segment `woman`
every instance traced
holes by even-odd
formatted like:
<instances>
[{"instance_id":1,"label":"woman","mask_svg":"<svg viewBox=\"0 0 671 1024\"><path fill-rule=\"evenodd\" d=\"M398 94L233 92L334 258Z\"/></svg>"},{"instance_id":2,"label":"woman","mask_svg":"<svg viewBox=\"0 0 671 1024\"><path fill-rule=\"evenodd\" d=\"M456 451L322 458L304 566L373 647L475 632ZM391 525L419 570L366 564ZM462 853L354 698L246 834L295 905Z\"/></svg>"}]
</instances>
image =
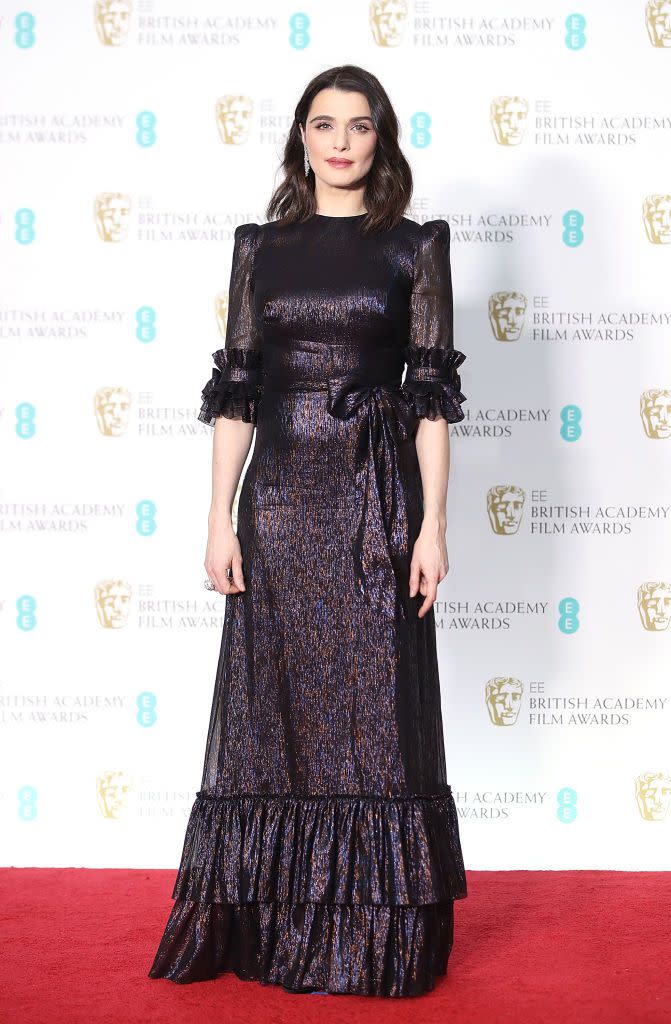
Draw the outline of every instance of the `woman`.
<instances>
[{"instance_id":1,"label":"woman","mask_svg":"<svg viewBox=\"0 0 671 1024\"><path fill-rule=\"evenodd\" d=\"M214 424L213 493L206 560L207 585L228 597L201 785L190 815L170 915L149 976L193 983L232 969L240 978L281 985L288 990L409 997L430 990L446 967L453 940L453 901L467 895L456 810L446 773L433 603L448 566L445 541L450 422L464 419L458 367L465 357L453 347L449 228L443 219L420 225L402 216L412 191L411 171L398 146L398 121L379 81L358 67L347 66L323 72L309 84L296 109L284 156L285 178L268 205L268 224L241 224L235 232L225 348L213 354L216 366L204 392L200 421ZM256 429L255 448L239 494L237 538L230 521L233 498Z\"/></svg>"}]
</instances>

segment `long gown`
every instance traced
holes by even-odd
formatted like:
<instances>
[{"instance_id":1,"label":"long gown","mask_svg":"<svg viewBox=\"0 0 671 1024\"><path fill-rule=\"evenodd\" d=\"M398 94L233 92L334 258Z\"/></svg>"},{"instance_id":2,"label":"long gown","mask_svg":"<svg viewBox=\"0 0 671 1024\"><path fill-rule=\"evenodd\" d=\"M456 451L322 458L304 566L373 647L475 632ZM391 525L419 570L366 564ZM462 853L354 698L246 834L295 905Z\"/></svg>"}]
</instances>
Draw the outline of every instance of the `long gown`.
<instances>
[{"instance_id":1,"label":"long gown","mask_svg":"<svg viewBox=\"0 0 671 1024\"><path fill-rule=\"evenodd\" d=\"M405 217L396 227L367 236L360 230L364 216L315 216L294 225L244 223L235 230L225 347L212 355L216 365L202 393L201 421L212 425L220 415L256 424L255 445L239 494L237 525L246 589L227 597L202 778L189 818L168 921L148 977L197 982L230 970L243 979L282 985L288 991L412 997L432 989L447 965L453 942L453 903L467 894L455 801L447 782L434 610L419 618L422 594L409 598L409 559L422 522L423 492L414 435L421 417L463 420L460 366L466 356L454 348L449 224L441 219L419 224Z\"/></svg>"}]
</instances>

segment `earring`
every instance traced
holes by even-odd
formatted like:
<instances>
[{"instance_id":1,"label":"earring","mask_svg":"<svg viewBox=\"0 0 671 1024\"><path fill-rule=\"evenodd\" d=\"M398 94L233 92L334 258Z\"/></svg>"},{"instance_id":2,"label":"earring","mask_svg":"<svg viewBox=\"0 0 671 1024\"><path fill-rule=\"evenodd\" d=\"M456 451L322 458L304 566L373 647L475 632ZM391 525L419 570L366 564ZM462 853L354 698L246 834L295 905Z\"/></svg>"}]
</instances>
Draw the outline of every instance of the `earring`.
<instances>
[{"instance_id":1,"label":"earring","mask_svg":"<svg viewBox=\"0 0 671 1024\"><path fill-rule=\"evenodd\" d=\"M307 152L307 149L304 144L304 162L305 176L308 177L310 169L310 165Z\"/></svg>"}]
</instances>

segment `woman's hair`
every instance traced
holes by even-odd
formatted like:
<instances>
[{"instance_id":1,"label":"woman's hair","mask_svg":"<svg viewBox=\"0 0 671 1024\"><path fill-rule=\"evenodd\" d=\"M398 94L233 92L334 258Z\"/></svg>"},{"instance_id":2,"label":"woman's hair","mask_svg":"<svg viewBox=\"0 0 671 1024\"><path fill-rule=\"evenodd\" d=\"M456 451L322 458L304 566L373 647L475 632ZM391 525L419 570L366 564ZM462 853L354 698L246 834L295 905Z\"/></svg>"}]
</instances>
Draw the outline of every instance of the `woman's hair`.
<instances>
[{"instance_id":1,"label":"woman's hair","mask_svg":"<svg viewBox=\"0 0 671 1024\"><path fill-rule=\"evenodd\" d=\"M325 70L310 81L296 106L294 119L288 134L281 167L286 176L272 195L266 210L267 219L274 219L282 226L306 220L316 212L313 171L306 177L304 169L304 153L299 124L305 129L307 117L313 99L323 89L334 88L342 91L362 93L367 98L377 141L372 164L366 178L364 200L368 214L361 223L361 230L365 232L393 227L402 219L409 203L413 186L411 169L398 143L399 123L388 96L377 78L358 66L346 65Z\"/></svg>"}]
</instances>

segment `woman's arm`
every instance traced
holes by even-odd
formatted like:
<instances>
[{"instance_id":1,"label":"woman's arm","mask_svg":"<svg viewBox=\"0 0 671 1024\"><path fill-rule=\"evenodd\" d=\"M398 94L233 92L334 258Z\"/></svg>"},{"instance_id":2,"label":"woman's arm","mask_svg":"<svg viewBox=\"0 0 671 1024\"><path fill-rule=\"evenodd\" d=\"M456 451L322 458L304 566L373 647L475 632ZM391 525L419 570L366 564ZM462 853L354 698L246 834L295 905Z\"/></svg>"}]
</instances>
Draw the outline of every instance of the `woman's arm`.
<instances>
[{"instance_id":1,"label":"woman's arm","mask_svg":"<svg viewBox=\"0 0 671 1024\"><path fill-rule=\"evenodd\" d=\"M203 403L198 419L213 426L212 493L208 524L208 537L204 567L220 594L235 594L245 589L240 546L232 524L232 508L240 477L251 446L258 413L262 360L261 335L253 308L253 275L254 255L259 236L259 225L249 223L237 227L234 234L225 346L212 354L215 366L202 394ZM229 566L233 570L231 579L226 574Z\"/></svg>"},{"instance_id":2,"label":"woman's arm","mask_svg":"<svg viewBox=\"0 0 671 1024\"><path fill-rule=\"evenodd\" d=\"M240 477L252 443L255 426L240 419L231 419L221 416L216 419L213 435L212 478L212 495L208 523L208 538L205 559L205 570L220 594L237 593L245 589L241 550L232 522L232 509ZM229 566L232 570L232 579L228 578L225 573Z\"/></svg>"},{"instance_id":3,"label":"woman's arm","mask_svg":"<svg viewBox=\"0 0 671 1024\"><path fill-rule=\"evenodd\" d=\"M420 419L415 440L423 487L424 503L424 515L421 529L413 549L410 571L410 596L414 597L419 591L425 599L418 612L419 617L423 617L436 599L438 583L446 576L449 569L446 541L447 514L446 510L450 457L449 425L445 419Z\"/></svg>"}]
</instances>

